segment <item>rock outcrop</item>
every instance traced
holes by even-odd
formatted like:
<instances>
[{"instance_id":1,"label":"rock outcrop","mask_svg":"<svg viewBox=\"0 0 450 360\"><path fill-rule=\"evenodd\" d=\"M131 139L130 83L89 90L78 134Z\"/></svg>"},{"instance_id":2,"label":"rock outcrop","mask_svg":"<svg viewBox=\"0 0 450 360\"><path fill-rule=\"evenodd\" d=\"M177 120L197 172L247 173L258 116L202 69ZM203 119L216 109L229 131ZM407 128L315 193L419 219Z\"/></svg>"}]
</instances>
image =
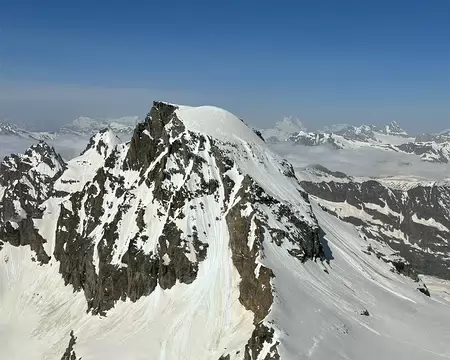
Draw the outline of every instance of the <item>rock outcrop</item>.
<instances>
[{"instance_id":1,"label":"rock outcrop","mask_svg":"<svg viewBox=\"0 0 450 360\"><path fill-rule=\"evenodd\" d=\"M355 225L360 230L364 237L374 239L386 243L402 257L406 259L406 263L393 264L398 271L415 278L417 273L432 275L450 280L450 273L448 269L450 265L448 258L450 234L450 188L444 184L418 184L407 189L392 188L376 180L359 181L350 179L346 181L305 181L301 184L307 192L319 198L319 203L331 213L340 218Z\"/></svg>"}]
</instances>

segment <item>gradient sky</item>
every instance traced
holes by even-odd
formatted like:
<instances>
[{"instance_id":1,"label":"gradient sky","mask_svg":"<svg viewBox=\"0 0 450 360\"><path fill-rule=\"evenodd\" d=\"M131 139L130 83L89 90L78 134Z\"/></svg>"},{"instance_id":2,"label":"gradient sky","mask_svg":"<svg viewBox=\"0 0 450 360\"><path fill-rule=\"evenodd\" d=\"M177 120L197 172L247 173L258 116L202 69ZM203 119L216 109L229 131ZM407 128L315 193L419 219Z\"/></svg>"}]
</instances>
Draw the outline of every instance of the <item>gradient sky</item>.
<instances>
[{"instance_id":1,"label":"gradient sky","mask_svg":"<svg viewBox=\"0 0 450 360\"><path fill-rule=\"evenodd\" d=\"M450 0L418 1L386 0L332 1L154 1L68 1L0 0L0 118L31 124L36 128L54 127L78 116L104 117L145 114L152 100L158 99L195 105L212 104L226 108L256 125L267 126L286 116L300 117L310 129L333 123L382 123L396 120L410 132L428 132L450 127Z\"/></svg>"}]
</instances>

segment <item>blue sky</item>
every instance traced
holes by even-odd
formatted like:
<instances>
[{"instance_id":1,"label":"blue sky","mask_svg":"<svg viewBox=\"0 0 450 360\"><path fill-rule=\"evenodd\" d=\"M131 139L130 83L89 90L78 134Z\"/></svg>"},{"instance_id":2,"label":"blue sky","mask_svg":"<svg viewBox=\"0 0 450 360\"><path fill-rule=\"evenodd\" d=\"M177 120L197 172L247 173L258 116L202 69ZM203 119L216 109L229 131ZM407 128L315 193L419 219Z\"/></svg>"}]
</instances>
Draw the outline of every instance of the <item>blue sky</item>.
<instances>
[{"instance_id":1,"label":"blue sky","mask_svg":"<svg viewBox=\"0 0 450 360\"><path fill-rule=\"evenodd\" d=\"M421 1L270 1L170 1L75 1L0 1L0 118L32 123L38 127L55 126L79 115L94 116L144 115L153 99L192 104L214 104L228 109L252 123L265 126L285 116L298 116L311 128L333 123L381 123L396 120L412 132L433 131L450 126L450 2L445 0Z\"/></svg>"}]
</instances>

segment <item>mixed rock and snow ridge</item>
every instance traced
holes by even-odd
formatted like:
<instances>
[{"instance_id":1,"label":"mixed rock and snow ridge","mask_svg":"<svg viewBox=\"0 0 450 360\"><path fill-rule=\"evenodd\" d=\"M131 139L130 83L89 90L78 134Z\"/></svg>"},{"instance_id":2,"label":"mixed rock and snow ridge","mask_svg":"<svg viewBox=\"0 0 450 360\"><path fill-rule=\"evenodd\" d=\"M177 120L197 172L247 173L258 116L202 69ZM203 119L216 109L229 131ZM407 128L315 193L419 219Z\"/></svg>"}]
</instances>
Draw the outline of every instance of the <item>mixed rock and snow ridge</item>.
<instances>
[{"instance_id":1,"label":"mixed rock and snow ridge","mask_svg":"<svg viewBox=\"0 0 450 360\"><path fill-rule=\"evenodd\" d=\"M376 359L380 358L440 359L448 353L450 306L436 296L428 297L426 286L415 276L415 264L410 265L400 256L392 258L393 249L388 240L378 236L378 228L363 234L345 219L339 219L322 204L320 189L298 178L290 164L272 152L265 142L241 120L223 109L208 106L191 107L155 102L146 119L135 127L131 140L124 143L110 130L106 129L94 135L80 156L66 162L47 144L40 142L25 153L7 158L0 167L0 354L2 358L53 359L222 359L267 360L309 358L318 359ZM346 174L328 171L327 177L347 183ZM448 219L434 217L432 222L446 228ZM416 223L427 222L426 213L416 213ZM366 200L355 191L355 203ZM377 242L376 255L367 250ZM433 235L446 236L440 227ZM327 171L319 167L312 176Z\"/></svg>"},{"instance_id":2,"label":"mixed rock and snow ridge","mask_svg":"<svg viewBox=\"0 0 450 360\"><path fill-rule=\"evenodd\" d=\"M450 184L434 182L422 183L351 178L341 173L332 172L325 168L316 166L306 169L307 174L301 182L304 189L318 200L324 210L345 221L354 225L364 239L372 239L372 243L368 245L368 252L383 244L387 244L402 258L407 262L397 260L403 272L413 276L417 273L430 275L450 280L450 209Z\"/></svg>"}]
</instances>

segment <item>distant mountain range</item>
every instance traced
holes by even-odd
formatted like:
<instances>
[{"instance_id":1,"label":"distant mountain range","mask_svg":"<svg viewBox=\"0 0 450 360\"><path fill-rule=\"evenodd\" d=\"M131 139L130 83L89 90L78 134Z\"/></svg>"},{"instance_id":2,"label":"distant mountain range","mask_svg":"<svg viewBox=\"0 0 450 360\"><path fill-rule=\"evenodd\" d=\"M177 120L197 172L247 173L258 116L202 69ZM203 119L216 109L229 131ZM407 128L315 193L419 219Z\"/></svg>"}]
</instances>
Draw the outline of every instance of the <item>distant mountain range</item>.
<instances>
[{"instance_id":1,"label":"distant mountain range","mask_svg":"<svg viewBox=\"0 0 450 360\"><path fill-rule=\"evenodd\" d=\"M438 163L450 163L450 129L434 134L426 134L411 136L395 121L385 125L363 125L357 126L345 124L330 125L313 132L309 132L303 122L296 118L287 117L276 123L273 128L253 130L269 144L288 142L294 145L311 146L330 146L336 150L360 148L368 146L388 151L392 151L417 155L424 161ZM0 135L13 136L25 139L50 141L62 138L88 138L102 130L108 129L122 138L131 137L133 131L139 120L138 116L129 116L120 118L98 119L86 117L79 117L70 123L63 125L58 131L30 131L10 123L0 122Z\"/></svg>"},{"instance_id":2,"label":"distant mountain range","mask_svg":"<svg viewBox=\"0 0 450 360\"><path fill-rule=\"evenodd\" d=\"M313 132L307 132L305 125L298 120L290 118L284 118L283 120L275 124L274 128L258 130L266 142L274 144L284 142L288 142L294 145L313 146L330 146L336 150L351 149L368 146L388 151L393 151L417 155L424 161L438 163L446 163L450 162L450 130L446 130L435 134L424 134L416 136L411 136L395 121L385 125L363 125L357 126L345 124L340 124L327 126L320 130Z\"/></svg>"},{"instance_id":3,"label":"distant mountain range","mask_svg":"<svg viewBox=\"0 0 450 360\"><path fill-rule=\"evenodd\" d=\"M277 122L273 128L263 129L259 130L266 141L270 143L282 141L286 141L296 135L307 133L309 137L314 136L311 134L333 134L341 136L349 140L367 141L372 140L377 140L376 135L384 135L395 136L405 138L409 137L408 133L395 121L385 125L363 125L357 126L346 124L338 124L327 126L314 132L308 132L304 124L300 120L290 117L286 117L282 120Z\"/></svg>"},{"instance_id":4,"label":"distant mountain range","mask_svg":"<svg viewBox=\"0 0 450 360\"><path fill-rule=\"evenodd\" d=\"M305 132L306 128L303 123L303 122L296 118L289 117L285 117L284 119L280 121L275 124L274 128L263 129L259 129L261 134L267 142L275 142L284 141L291 135L295 133L301 132Z\"/></svg>"},{"instance_id":5,"label":"distant mountain range","mask_svg":"<svg viewBox=\"0 0 450 360\"><path fill-rule=\"evenodd\" d=\"M0 135L9 135L38 140L52 140L64 135L72 135L84 137L90 137L95 134L104 129L109 129L118 134L132 134L133 131L139 120L138 116L129 116L125 117L108 119L97 119L86 117L79 117L70 123L63 125L58 131L43 131L39 132L27 130L13 124L5 122L0 122Z\"/></svg>"}]
</instances>

